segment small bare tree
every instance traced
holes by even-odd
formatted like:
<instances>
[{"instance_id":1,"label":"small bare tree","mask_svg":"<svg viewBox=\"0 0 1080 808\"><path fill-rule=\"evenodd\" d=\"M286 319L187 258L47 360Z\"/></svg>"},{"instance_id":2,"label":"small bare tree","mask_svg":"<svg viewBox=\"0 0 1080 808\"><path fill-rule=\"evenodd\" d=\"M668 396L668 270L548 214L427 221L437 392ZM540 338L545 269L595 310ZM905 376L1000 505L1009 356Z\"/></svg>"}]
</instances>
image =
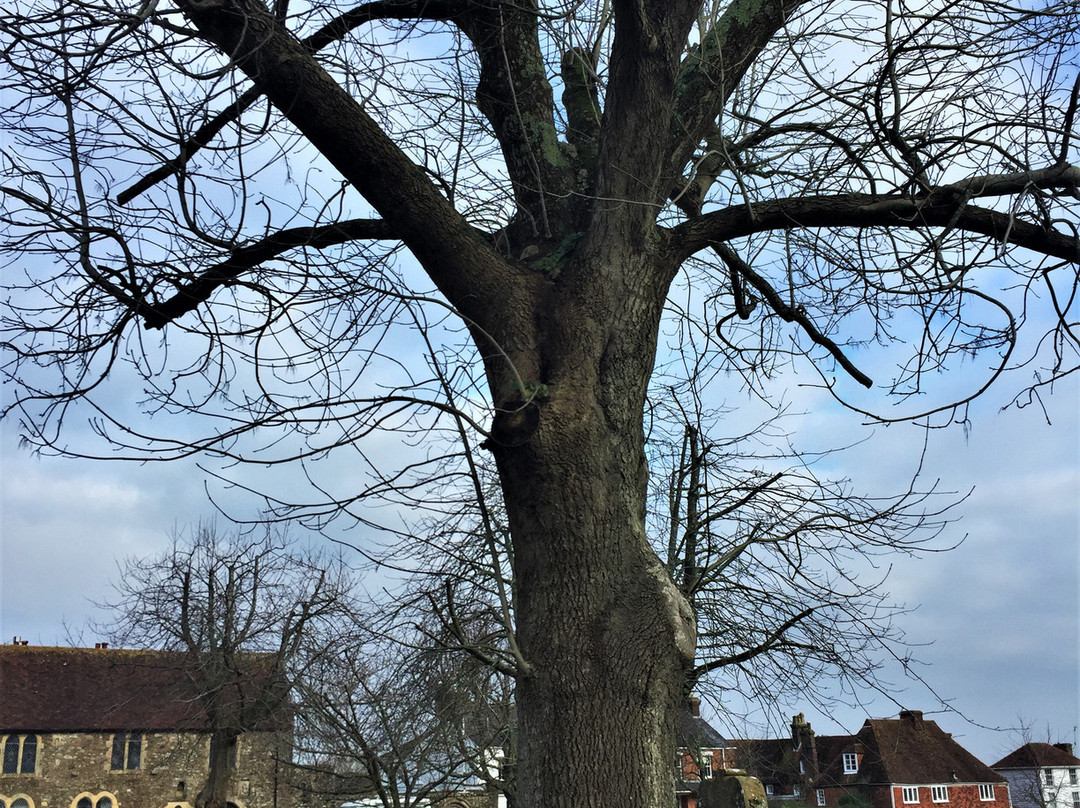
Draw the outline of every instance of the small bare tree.
<instances>
[{"instance_id":1,"label":"small bare tree","mask_svg":"<svg viewBox=\"0 0 1080 808\"><path fill-rule=\"evenodd\" d=\"M385 808L413 808L458 791L483 785L507 793L507 783L493 781L498 775L488 766L498 748L501 753L510 729L512 706L508 679L468 658L455 657L417 633L418 646L376 636L357 646L336 648L301 680L297 689L299 735L303 740L301 765L311 770L309 782L319 784L338 799L374 798Z\"/></svg>"},{"instance_id":2,"label":"small bare tree","mask_svg":"<svg viewBox=\"0 0 1080 808\"><path fill-rule=\"evenodd\" d=\"M112 622L101 628L118 644L176 652L181 668L193 685L210 729L210 762L208 778L195 800L197 808L223 808L230 797L231 760L239 735L272 725L289 728L294 718L291 694L299 678L335 646L330 637L343 625L352 625L355 615L352 577L341 561L324 555L299 553L269 529L262 537L220 534L214 523L200 523L190 534L175 534L170 550L150 559L131 558L122 564L115 600L105 605L113 612Z\"/></svg>"}]
</instances>

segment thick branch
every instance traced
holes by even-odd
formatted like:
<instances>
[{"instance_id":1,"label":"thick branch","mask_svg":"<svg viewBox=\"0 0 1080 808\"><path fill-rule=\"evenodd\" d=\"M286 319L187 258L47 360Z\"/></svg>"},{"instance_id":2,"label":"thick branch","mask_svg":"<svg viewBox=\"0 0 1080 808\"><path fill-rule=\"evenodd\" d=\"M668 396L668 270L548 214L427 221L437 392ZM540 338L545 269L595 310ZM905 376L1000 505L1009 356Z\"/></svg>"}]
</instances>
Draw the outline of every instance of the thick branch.
<instances>
[{"instance_id":1,"label":"thick branch","mask_svg":"<svg viewBox=\"0 0 1080 808\"><path fill-rule=\"evenodd\" d=\"M380 213L386 223L414 254L452 305L474 319L486 318L489 301L510 298L515 291L509 280L516 274L474 231L417 165L385 134L349 93L320 66L305 45L295 39L259 0L181 0L181 8L203 37L214 44L265 93L268 99L341 173Z\"/></svg>"},{"instance_id":2,"label":"thick branch","mask_svg":"<svg viewBox=\"0 0 1080 808\"><path fill-rule=\"evenodd\" d=\"M711 660L694 668L691 674L692 680L696 681L706 674L725 666L742 663L771 650L783 641L785 633L811 615L817 607L808 607L787 620L773 631L764 641L737 654Z\"/></svg>"},{"instance_id":3,"label":"thick branch","mask_svg":"<svg viewBox=\"0 0 1080 808\"><path fill-rule=\"evenodd\" d=\"M713 249L729 268L736 308L742 318L746 320L749 316L749 311L742 293L740 278L745 278L758 292L774 312L787 322L796 322L811 339L814 343L826 348L841 366L845 370L857 381L866 388L870 388L873 383L871 379L856 368L835 342L824 335L801 308L792 306L786 303L777 291L745 262L725 243L712 244ZM747 310L744 317L740 308Z\"/></svg>"},{"instance_id":4,"label":"thick branch","mask_svg":"<svg viewBox=\"0 0 1080 808\"><path fill-rule=\"evenodd\" d=\"M459 0L428 0L422 4L412 0L381 0L376 2L365 3L335 18L301 41L313 53L344 37L360 25L380 19L413 19L444 20L461 11L465 4ZM234 121L263 95L261 89L253 88L246 91L231 104L198 129L191 137L181 142L178 155L118 194L117 202L123 206L159 182L179 171L195 153L207 145L226 126Z\"/></svg>"},{"instance_id":5,"label":"thick branch","mask_svg":"<svg viewBox=\"0 0 1080 808\"><path fill-rule=\"evenodd\" d=\"M926 196L916 197L863 194L795 197L736 205L706 214L672 229L672 243L682 260L714 243L768 231L807 228L901 228L948 227L982 235L1000 242L1016 245L1047 256L1080 264L1080 238L1021 220L1009 214L965 204L967 197L956 184Z\"/></svg>"},{"instance_id":6,"label":"thick branch","mask_svg":"<svg viewBox=\"0 0 1080 808\"><path fill-rule=\"evenodd\" d=\"M278 232L255 243L235 250L227 259L207 269L196 278L178 289L174 295L161 303L141 311L146 329L158 329L195 309L218 289L234 281L243 273L290 250L300 247L321 249L360 239L394 239L393 231L382 220L356 219L319 227L294 228Z\"/></svg>"},{"instance_id":7,"label":"thick branch","mask_svg":"<svg viewBox=\"0 0 1080 808\"><path fill-rule=\"evenodd\" d=\"M208 144L222 129L235 120L262 96L261 90L248 89L231 104L198 129L193 135L180 143L178 155L143 177L134 184L117 195L117 204L125 205L150 188L181 170L191 157Z\"/></svg>"},{"instance_id":8,"label":"thick branch","mask_svg":"<svg viewBox=\"0 0 1080 808\"><path fill-rule=\"evenodd\" d=\"M733 0L717 23L704 36L702 42L684 62L678 79L675 116L670 135L670 170L674 176L680 176L699 144L703 141L746 72L767 45L806 0Z\"/></svg>"},{"instance_id":9,"label":"thick branch","mask_svg":"<svg viewBox=\"0 0 1080 808\"><path fill-rule=\"evenodd\" d=\"M334 42L341 40L354 29L366 23L378 20L421 20L444 21L464 12L469 6L468 0L425 0L421 2L414 0L379 0L374 2L365 3L343 14L327 23L302 41L313 53Z\"/></svg>"},{"instance_id":10,"label":"thick branch","mask_svg":"<svg viewBox=\"0 0 1080 808\"><path fill-rule=\"evenodd\" d=\"M944 186L935 193L939 195L950 192L962 193L969 198L1014 195L1038 189L1064 189L1076 194L1080 184L1080 168L1065 162L1061 162L1047 168L996 175L984 175L966 179Z\"/></svg>"},{"instance_id":11,"label":"thick branch","mask_svg":"<svg viewBox=\"0 0 1080 808\"><path fill-rule=\"evenodd\" d=\"M592 222L592 236L600 243L611 237L627 243L634 250L644 250L659 207L670 191L671 177L666 174L667 162L663 147L672 119L672 102L679 62L694 15L700 4L677 0L623 0L613 3L615 34L612 43L604 112L601 125L596 193L600 201L595 207Z\"/></svg>"},{"instance_id":12,"label":"thick branch","mask_svg":"<svg viewBox=\"0 0 1080 808\"><path fill-rule=\"evenodd\" d=\"M540 44L537 14L533 3L472 3L469 12L454 19L472 43L480 60L480 76L476 92L478 108L490 124L499 143L514 190L515 201L524 218L519 221L528 237L562 237L558 230L562 213L553 209L565 204L572 186L573 176L566 152L558 139L555 127L553 91L548 81Z\"/></svg>"}]
</instances>

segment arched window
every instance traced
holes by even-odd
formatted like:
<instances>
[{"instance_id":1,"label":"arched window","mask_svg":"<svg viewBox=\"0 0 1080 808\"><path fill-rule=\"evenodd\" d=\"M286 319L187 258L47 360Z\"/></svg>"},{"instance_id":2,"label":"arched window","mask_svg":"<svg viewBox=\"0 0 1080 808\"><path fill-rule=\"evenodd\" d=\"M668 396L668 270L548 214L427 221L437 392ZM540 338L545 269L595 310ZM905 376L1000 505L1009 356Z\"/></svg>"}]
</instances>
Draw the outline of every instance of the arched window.
<instances>
[{"instance_id":1,"label":"arched window","mask_svg":"<svg viewBox=\"0 0 1080 808\"><path fill-rule=\"evenodd\" d=\"M34 802L28 797L20 794L19 796L8 798L0 796L0 808L34 808Z\"/></svg>"},{"instance_id":2,"label":"arched window","mask_svg":"<svg viewBox=\"0 0 1080 808\"><path fill-rule=\"evenodd\" d=\"M3 774L14 774L18 773L18 767L20 756L20 741L19 736L12 735L7 738L4 744L3 753L3 765L2 770Z\"/></svg>"},{"instance_id":3,"label":"arched window","mask_svg":"<svg viewBox=\"0 0 1080 808\"><path fill-rule=\"evenodd\" d=\"M115 797L111 794L103 792L96 795L92 795L85 793L79 796L74 803L73 808L113 808L116 804Z\"/></svg>"},{"instance_id":4,"label":"arched window","mask_svg":"<svg viewBox=\"0 0 1080 808\"><path fill-rule=\"evenodd\" d=\"M23 744L20 769L21 773L35 773L36 767L37 737L34 735L28 735L23 740ZM16 805L11 808L18 808Z\"/></svg>"},{"instance_id":5,"label":"arched window","mask_svg":"<svg viewBox=\"0 0 1080 808\"><path fill-rule=\"evenodd\" d=\"M24 736L12 735L6 738L3 743L3 749L2 774L32 774L36 772L36 764L38 740L36 735L28 735Z\"/></svg>"}]
</instances>

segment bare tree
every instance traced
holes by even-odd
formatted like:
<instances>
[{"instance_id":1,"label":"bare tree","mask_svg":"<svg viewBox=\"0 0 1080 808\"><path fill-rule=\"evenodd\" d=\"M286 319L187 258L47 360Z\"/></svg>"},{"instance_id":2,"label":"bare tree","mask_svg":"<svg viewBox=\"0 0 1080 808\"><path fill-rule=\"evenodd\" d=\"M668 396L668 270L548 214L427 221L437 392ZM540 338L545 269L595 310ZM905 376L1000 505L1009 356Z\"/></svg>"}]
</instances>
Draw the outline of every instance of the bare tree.
<instances>
[{"instance_id":1,"label":"bare tree","mask_svg":"<svg viewBox=\"0 0 1080 808\"><path fill-rule=\"evenodd\" d=\"M513 795L507 783L501 780L494 760L504 755L512 714L509 679L472 660L447 654L442 647L433 647L420 636L421 644L411 648L400 641L377 637L357 646L338 647L300 682L297 690L300 736L305 740L301 763L312 771L309 780L341 799L373 798L386 808L407 808L424 805L466 789L489 788Z\"/></svg>"},{"instance_id":2,"label":"bare tree","mask_svg":"<svg viewBox=\"0 0 1080 808\"><path fill-rule=\"evenodd\" d=\"M288 729L294 719L292 693L298 679L346 636L340 631L355 621L351 576L339 561L314 554L306 555L289 548L283 538L269 532L262 538L220 535L212 523L202 523L189 535L176 535L171 549L161 556L124 562L116 588L119 597L107 605L114 615L105 632L118 644L177 652L183 672L191 680L210 729L210 762L208 778L194 802L200 808L224 808L229 798L232 762L239 736L271 726Z\"/></svg>"},{"instance_id":3,"label":"bare tree","mask_svg":"<svg viewBox=\"0 0 1080 808\"><path fill-rule=\"evenodd\" d=\"M1080 171L1070 161L1077 96L1068 65L1077 43L1077 5L1063 0L1018 6L996 0L833 2L642 0L555 3L455 0L296 4L250 0L164 0L115 6L80 0L59 6L27 0L3 12L6 118L19 148L6 150L6 378L14 391L5 413L22 419L27 441L58 452L104 454L67 441L69 417L88 411L116 457L211 455L227 464L296 462L314 487L299 494L296 475L268 496L276 512L316 521L373 519L360 505L378 495L422 508L431 474L455 474L447 457L408 452L398 467L375 455L374 433L394 428L419 441L455 411L495 458L513 546L519 802L524 806L666 806L670 799L672 729L696 650L694 608L647 537L648 472L643 414L653 369L669 359L660 327L680 315L730 371L756 387L780 362L809 357L838 397L846 382L829 380L834 366L862 386L872 386L861 345L905 343L913 350L884 387L916 404L902 416L963 417L962 406L1017 362L1035 369L1034 394L1076 367L1076 197ZM922 403L939 371L975 356L985 374L972 388ZM1013 349L1033 326L1039 350L1024 356ZM142 403L109 398L114 389L144 391ZM452 372L436 373L408 356L431 356ZM354 449L352 473L329 462ZM204 417L202 432L181 415Z\"/></svg>"}]
</instances>

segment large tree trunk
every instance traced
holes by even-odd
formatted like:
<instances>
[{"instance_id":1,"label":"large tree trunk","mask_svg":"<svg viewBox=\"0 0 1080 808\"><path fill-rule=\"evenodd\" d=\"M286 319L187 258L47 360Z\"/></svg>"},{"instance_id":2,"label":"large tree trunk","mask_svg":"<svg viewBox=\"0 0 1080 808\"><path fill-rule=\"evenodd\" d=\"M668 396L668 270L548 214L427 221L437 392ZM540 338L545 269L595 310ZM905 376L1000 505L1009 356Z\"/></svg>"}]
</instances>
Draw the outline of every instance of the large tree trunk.
<instances>
[{"instance_id":1,"label":"large tree trunk","mask_svg":"<svg viewBox=\"0 0 1080 808\"><path fill-rule=\"evenodd\" d=\"M270 100L378 211L472 330L482 356L497 414L489 443L498 463L513 538L519 645L529 668L517 690L520 736L517 796L519 808L670 808L673 797L674 723L694 645L693 616L645 538L646 471L642 415L663 303L677 263L665 254L655 217L671 186L663 143L670 132L676 73L696 4L687 0L619 4L596 167L596 199L578 196L562 185L571 174L559 167L565 156L554 140L549 91L528 72L538 70L536 32L514 26L487 56L481 101L504 142L522 216L537 225L539 262L515 248L506 256L474 231L419 168L257 0L181 1L186 17L258 84ZM481 50L506 20L500 15L463 20ZM516 85L500 72L511 62L504 47L520 62ZM499 92L512 101L513 116L487 96ZM541 403L518 406L542 389ZM532 104L519 97L518 85L529 89Z\"/></svg>"},{"instance_id":2,"label":"large tree trunk","mask_svg":"<svg viewBox=\"0 0 1080 808\"><path fill-rule=\"evenodd\" d=\"M690 611L645 536L646 470L642 416L647 381L652 368L659 312L653 271L642 257L622 256L581 274L589 279L587 286L562 285L542 304L548 339L538 347L549 398L541 403L537 429L523 445L495 447L514 541L519 644L530 669L519 683L520 761L517 791L520 807L669 808L672 798L675 719L695 642Z\"/></svg>"}]
</instances>

